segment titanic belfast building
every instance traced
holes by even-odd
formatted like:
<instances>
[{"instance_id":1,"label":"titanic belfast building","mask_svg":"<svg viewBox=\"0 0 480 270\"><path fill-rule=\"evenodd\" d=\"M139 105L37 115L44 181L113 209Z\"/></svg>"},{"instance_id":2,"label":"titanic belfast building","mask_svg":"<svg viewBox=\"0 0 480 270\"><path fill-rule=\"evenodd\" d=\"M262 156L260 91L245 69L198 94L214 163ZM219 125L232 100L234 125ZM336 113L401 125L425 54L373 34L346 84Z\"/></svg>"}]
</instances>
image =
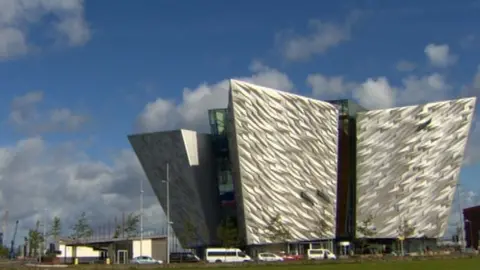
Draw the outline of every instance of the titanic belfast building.
<instances>
[{"instance_id":1,"label":"titanic belfast building","mask_svg":"<svg viewBox=\"0 0 480 270\"><path fill-rule=\"evenodd\" d=\"M356 227L368 220L374 234L367 237L378 239L397 239L399 227L405 219L416 229L411 238L439 238L445 232L475 108L476 98L465 98L411 106L374 110L362 107L349 100L321 101L236 80L230 80L228 108L209 110L211 132L204 134L184 129L133 135L129 136L129 140L163 209L167 210L167 192L165 182L168 170L170 216L173 230L184 246L213 246L219 244L218 228L228 219L235 223L239 238L247 247L279 242L271 237L275 225L288 233L288 243L299 243L322 241L350 241L361 236Z\"/></svg>"}]
</instances>

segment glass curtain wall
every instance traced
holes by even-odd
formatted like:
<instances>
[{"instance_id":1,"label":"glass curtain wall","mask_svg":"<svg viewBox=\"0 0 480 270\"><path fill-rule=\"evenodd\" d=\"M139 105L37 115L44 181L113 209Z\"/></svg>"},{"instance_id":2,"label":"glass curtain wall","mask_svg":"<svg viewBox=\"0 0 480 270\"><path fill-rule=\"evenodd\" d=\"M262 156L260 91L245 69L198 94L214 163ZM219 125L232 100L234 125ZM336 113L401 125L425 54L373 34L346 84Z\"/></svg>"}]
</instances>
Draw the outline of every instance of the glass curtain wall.
<instances>
[{"instance_id":1,"label":"glass curtain wall","mask_svg":"<svg viewBox=\"0 0 480 270\"><path fill-rule=\"evenodd\" d=\"M215 156L219 194L219 198L224 218L230 217L235 218L236 215L235 204L234 188L231 170L231 165L229 157L228 140L227 134L228 130L228 109L214 109L209 111L209 117L213 143L213 147Z\"/></svg>"},{"instance_id":2,"label":"glass curtain wall","mask_svg":"<svg viewBox=\"0 0 480 270\"><path fill-rule=\"evenodd\" d=\"M347 240L353 240L355 236L355 232L356 228L355 224L356 184L356 117L358 112L366 111L367 110L354 102L346 100L334 100L329 102L337 107L339 111L339 146L338 169L337 206L337 238Z\"/></svg>"}]
</instances>

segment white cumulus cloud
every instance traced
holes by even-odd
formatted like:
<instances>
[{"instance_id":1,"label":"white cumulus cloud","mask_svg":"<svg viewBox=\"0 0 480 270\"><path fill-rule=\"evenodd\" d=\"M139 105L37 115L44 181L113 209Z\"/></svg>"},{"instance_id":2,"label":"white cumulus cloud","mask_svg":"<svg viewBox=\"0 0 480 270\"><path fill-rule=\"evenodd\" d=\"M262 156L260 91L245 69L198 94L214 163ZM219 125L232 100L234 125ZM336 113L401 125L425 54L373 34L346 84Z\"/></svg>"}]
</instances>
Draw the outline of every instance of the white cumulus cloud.
<instances>
[{"instance_id":1,"label":"white cumulus cloud","mask_svg":"<svg viewBox=\"0 0 480 270\"><path fill-rule=\"evenodd\" d=\"M308 75L306 81L307 85L312 89L312 95L317 98L326 100L329 99L336 99L343 98L356 87L356 84L347 81L341 76L337 76L329 77L322 74L318 73Z\"/></svg>"},{"instance_id":2,"label":"white cumulus cloud","mask_svg":"<svg viewBox=\"0 0 480 270\"><path fill-rule=\"evenodd\" d=\"M397 62L396 67L397 70L403 72L410 72L416 69L416 64L410 61L404 60L400 60L402 61Z\"/></svg>"},{"instance_id":3,"label":"white cumulus cloud","mask_svg":"<svg viewBox=\"0 0 480 270\"><path fill-rule=\"evenodd\" d=\"M44 98L44 93L41 91L32 91L20 96L15 97L11 104L11 108L9 116L9 122L17 130L31 134L37 134L50 132L67 131L75 131L81 128L87 120L87 116L72 112L70 109L64 108L53 108L46 112L38 109L38 105L42 103Z\"/></svg>"},{"instance_id":4,"label":"white cumulus cloud","mask_svg":"<svg viewBox=\"0 0 480 270\"><path fill-rule=\"evenodd\" d=\"M353 26L357 21L362 13L358 12L352 12L343 23L339 23L327 22L315 19L310 20L308 26L309 33L305 34L299 34L292 30L284 31L277 34L277 43L279 44L281 52L286 59L292 61L302 61L307 60L316 55L322 54L341 43L349 40L351 36L351 30Z\"/></svg>"},{"instance_id":5,"label":"white cumulus cloud","mask_svg":"<svg viewBox=\"0 0 480 270\"><path fill-rule=\"evenodd\" d=\"M31 40L29 30L31 26L41 24L52 30L43 31L37 30L36 35L44 33L46 37L54 32L52 43L65 43L71 46L79 46L84 44L90 39L91 31L84 15L84 0L0 0L0 61L9 59L27 54L33 49L37 47L34 40Z\"/></svg>"},{"instance_id":6,"label":"white cumulus cloud","mask_svg":"<svg viewBox=\"0 0 480 270\"><path fill-rule=\"evenodd\" d=\"M396 99L397 89L392 87L389 82L387 78L381 77L376 79L370 78L360 85L360 86L353 94L354 98L359 102L359 104L369 109L376 109L380 108L393 107L396 103Z\"/></svg>"},{"instance_id":7,"label":"white cumulus cloud","mask_svg":"<svg viewBox=\"0 0 480 270\"><path fill-rule=\"evenodd\" d=\"M145 208L148 209L145 224L148 229L162 228L165 224L164 214L153 192L145 178L144 173L134 153L130 150L119 150L113 160L112 165L101 162L91 157L72 143L49 144L42 137L30 137L22 140L13 145L0 145L0 211L9 210L9 228L13 228L14 221L19 219L20 231L19 235L24 235L26 230L33 227L36 220L43 220L46 208L47 219L51 220L55 216L59 216L63 222L63 233L68 234L71 226L81 213L85 211L96 234L102 233L96 229L101 226L106 229L108 223L113 233L114 217L121 218L122 213L138 212L139 208L140 180L145 181Z\"/></svg>"},{"instance_id":8,"label":"white cumulus cloud","mask_svg":"<svg viewBox=\"0 0 480 270\"><path fill-rule=\"evenodd\" d=\"M227 78L218 82L211 84L203 83L199 85L194 89L186 88L183 89L182 101L178 103L160 98L147 104L139 116L137 122L137 126L140 131L155 131L175 129L179 127L201 131L208 131L208 110L218 108L226 108L228 101L228 94L229 82ZM250 67L253 74L247 77L235 77L239 79L264 86L285 91L291 91L295 88L293 84L286 74L266 66L255 60Z\"/></svg>"},{"instance_id":9,"label":"white cumulus cloud","mask_svg":"<svg viewBox=\"0 0 480 270\"><path fill-rule=\"evenodd\" d=\"M312 90L313 96L323 99L329 99L353 97L361 105L369 109L376 109L407 105L418 104L441 100L449 97L451 93L452 88L447 82L444 76L438 73L433 73L421 77L415 76L408 76L401 80L401 85L392 85L386 77L368 78L361 83L357 82L346 81L343 77L339 76L330 77L320 74L312 74L307 77L307 83Z\"/></svg>"},{"instance_id":10,"label":"white cumulus cloud","mask_svg":"<svg viewBox=\"0 0 480 270\"><path fill-rule=\"evenodd\" d=\"M431 43L433 44L429 44L425 47L424 51L431 65L435 67L445 68L456 63L458 56L452 54L448 45L444 44L440 45Z\"/></svg>"}]
</instances>

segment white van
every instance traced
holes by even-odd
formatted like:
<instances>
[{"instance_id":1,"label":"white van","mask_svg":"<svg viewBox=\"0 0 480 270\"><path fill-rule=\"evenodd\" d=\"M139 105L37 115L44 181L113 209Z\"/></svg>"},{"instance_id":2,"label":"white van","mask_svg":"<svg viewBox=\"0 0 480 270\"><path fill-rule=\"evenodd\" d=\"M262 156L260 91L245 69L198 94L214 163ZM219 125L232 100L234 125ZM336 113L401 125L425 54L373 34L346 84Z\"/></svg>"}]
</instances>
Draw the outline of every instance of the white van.
<instances>
[{"instance_id":1,"label":"white van","mask_svg":"<svg viewBox=\"0 0 480 270\"><path fill-rule=\"evenodd\" d=\"M336 259L336 255L333 253L326 249L309 249L307 252L307 258L310 260L315 260L332 259Z\"/></svg>"},{"instance_id":2,"label":"white van","mask_svg":"<svg viewBox=\"0 0 480 270\"><path fill-rule=\"evenodd\" d=\"M252 261L251 257L250 257L241 250L237 248L207 248L206 250L206 254L205 258L208 263L219 263L226 262L224 263L239 262L248 262Z\"/></svg>"}]
</instances>

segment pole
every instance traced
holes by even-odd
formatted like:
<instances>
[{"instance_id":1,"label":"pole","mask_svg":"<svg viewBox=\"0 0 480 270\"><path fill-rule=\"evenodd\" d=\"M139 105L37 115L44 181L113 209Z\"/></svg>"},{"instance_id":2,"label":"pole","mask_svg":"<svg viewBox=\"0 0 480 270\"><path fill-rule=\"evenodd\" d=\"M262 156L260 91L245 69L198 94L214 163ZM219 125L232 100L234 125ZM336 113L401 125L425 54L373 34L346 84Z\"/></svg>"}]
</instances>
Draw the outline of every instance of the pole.
<instances>
[{"instance_id":1,"label":"pole","mask_svg":"<svg viewBox=\"0 0 480 270\"><path fill-rule=\"evenodd\" d=\"M459 231L460 235L458 235L460 248L465 248L465 239L464 226L462 216L461 194L460 189L460 185L458 182L457 187L457 195L459 215L459 226L457 226L461 229Z\"/></svg>"},{"instance_id":2,"label":"pole","mask_svg":"<svg viewBox=\"0 0 480 270\"><path fill-rule=\"evenodd\" d=\"M46 248L47 240L47 208L45 208L45 210L43 214L43 249L41 253L39 254L44 254Z\"/></svg>"},{"instance_id":3,"label":"pole","mask_svg":"<svg viewBox=\"0 0 480 270\"><path fill-rule=\"evenodd\" d=\"M125 236L125 212L122 212L122 226L121 224L122 236L121 236L124 240Z\"/></svg>"},{"instance_id":4,"label":"pole","mask_svg":"<svg viewBox=\"0 0 480 270\"><path fill-rule=\"evenodd\" d=\"M140 181L140 241L140 256L143 256L143 217L144 206L142 205L144 204L143 199L144 194L143 185L143 177Z\"/></svg>"},{"instance_id":5,"label":"pole","mask_svg":"<svg viewBox=\"0 0 480 270\"><path fill-rule=\"evenodd\" d=\"M400 242L401 240L401 256L402 256L406 255L404 253L404 240L405 240L404 236L404 232L402 231L401 234L402 234L401 237ZM402 228L403 231L405 228L404 227L404 219L402 215L401 221L400 228Z\"/></svg>"},{"instance_id":6,"label":"pole","mask_svg":"<svg viewBox=\"0 0 480 270\"><path fill-rule=\"evenodd\" d=\"M169 164L167 161L166 168L166 193L167 213L167 259L167 264L171 263L170 262L170 199L169 194L170 190L169 180L170 182L169 175Z\"/></svg>"}]
</instances>

